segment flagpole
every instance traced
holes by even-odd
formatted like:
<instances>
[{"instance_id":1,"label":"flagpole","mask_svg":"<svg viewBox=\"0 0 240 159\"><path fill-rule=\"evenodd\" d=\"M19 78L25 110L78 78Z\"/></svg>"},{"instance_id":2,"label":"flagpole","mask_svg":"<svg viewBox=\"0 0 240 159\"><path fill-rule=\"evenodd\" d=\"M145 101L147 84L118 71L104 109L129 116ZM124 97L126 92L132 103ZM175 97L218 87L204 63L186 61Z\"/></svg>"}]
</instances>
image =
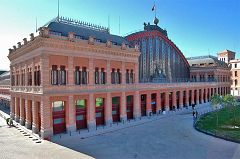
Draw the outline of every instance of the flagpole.
<instances>
[{"instance_id":1,"label":"flagpole","mask_svg":"<svg viewBox=\"0 0 240 159\"><path fill-rule=\"evenodd\" d=\"M156 9L157 9L155 4L155 0L154 2L155 10L155 19L156 17Z\"/></svg>"}]
</instances>

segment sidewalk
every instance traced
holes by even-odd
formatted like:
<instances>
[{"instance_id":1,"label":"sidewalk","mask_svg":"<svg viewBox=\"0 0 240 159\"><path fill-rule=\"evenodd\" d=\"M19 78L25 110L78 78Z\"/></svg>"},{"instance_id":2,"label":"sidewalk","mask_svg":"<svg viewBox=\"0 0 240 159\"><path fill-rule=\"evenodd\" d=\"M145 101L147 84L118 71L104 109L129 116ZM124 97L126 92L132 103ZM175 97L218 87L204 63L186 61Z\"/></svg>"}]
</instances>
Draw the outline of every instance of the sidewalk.
<instances>
[{"instance_id":1,"label":"sidewalk","mask_svg":"<svg viewBox=\"0 0 240 159\"><path fill-rule=\"evenodd\" d=\"M179 110L173 111L169 111L168 113L164 114L156 115L148 117L147 116L139 118L141 119L139 120L134 120L134 119L119 123L115 123L109 126L100 126L96 127L96 130L92 130L90 131L87 129L79 130L75 131L71 131L64 133L55 135L51 137L51 141L56 142L62 139L68 139L66 138L76 137L84 139L85 138L89 138L97 135L109 133L119 130L128 128L144 124L150 122L158 120L169 117L175 115L185 114L188 113L191 115L193 110L192 109L191 107L188 107L188 110L187 108L183 108ZM205 113L211 111L212 109L209 105L209 103L199 104L195 109L199 112L199 115L203 113Z\"/></svg>"}]
</instances>

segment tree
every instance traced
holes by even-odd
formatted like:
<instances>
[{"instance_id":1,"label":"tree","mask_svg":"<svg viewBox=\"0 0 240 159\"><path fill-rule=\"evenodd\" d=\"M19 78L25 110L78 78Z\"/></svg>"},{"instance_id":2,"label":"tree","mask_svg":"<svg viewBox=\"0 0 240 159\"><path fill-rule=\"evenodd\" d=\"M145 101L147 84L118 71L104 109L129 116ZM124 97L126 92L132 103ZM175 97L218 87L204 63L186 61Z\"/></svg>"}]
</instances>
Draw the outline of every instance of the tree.
<instances>
[{"instance_id":1,"label":"tree","mask_svg":"<svg viewBox=\"0 0 240 159\"><path fill-rule=\"evenodd\" d=\"M226 108L228 108L230 110L229 113L232 109L233 110L234 116L234 124L236 121L236 108L235 110L237 103L237 101L235 97L229 94L225 96L224 95L223 102Z\"/></svg>"},{"instance_id":2,"label":"tree","mask_svg":"<svg viewBox=\"0 0 240 159\"><path fill-rule=\"evenodd\" d=\"M222 102L222 97L219 95L218 94L214 94L211 98L210 100L211 104L214 109L217 109ZM218 128L218 120L219 122L218 117L218 113L216 110L216 124Z\"/></svg>"}]
</instances>

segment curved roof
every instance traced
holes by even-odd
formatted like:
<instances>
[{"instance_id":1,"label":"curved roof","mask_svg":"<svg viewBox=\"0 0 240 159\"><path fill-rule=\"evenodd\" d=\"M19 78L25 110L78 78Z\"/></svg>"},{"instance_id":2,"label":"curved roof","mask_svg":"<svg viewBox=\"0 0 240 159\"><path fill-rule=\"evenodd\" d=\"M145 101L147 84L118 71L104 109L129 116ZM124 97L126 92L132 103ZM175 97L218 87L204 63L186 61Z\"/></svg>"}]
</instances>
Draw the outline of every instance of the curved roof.
<instances>
[{"instance_id":1,"label":"curved roof","mask_svg":"<svg viewBox=\"0 0 240 159\"><path fill-rule=\"evenodd\" d=\"M182 59L187 67L189 67L189 64L185 57L178 47L164 34L158 30L156 30L152 29L154 30L149 30L145 31L147 30L137 32L129 35L125 37L127 40L131 41L146 37L158 36L162 38L167 43L172 47L174 48L177 53Z\"/></svg>"},{"instance_id":2,"label":"curved roof","mask_svg":"<svg viewBox=\"0 0 240 159\"><path fill-rule=\"evenodd\" d=\"M54 19L45 25L47 27L52 31L54 32L61 33L61 36L68 36L69 31L70 32L74 32L76 34L75 35L87 40L91 36L93 37L100 42L106 43L108 39L111 42L116 45L121 45L122 43L129 44L129 42L122 37L121 36L113 35L109 33L108 29L105 28L100 26L93 25L93 24L76 21L63 18L57 19L59 18L56 18Z\"/></svg>"},{"instance_id":3,"label":"curved roof","mask_svg":"<svg viewBox=\"0 0 240 159\"><path fill-rule=\"evenodd\" d=\"M203 56L191 57L187 58L188 62L190 65L191 66L199 66L203 67L207 65L210 66L215 66L226 67L226 68L228 67L227 63L224 62L219 60L218 59L217 57L209 55L205 56Z\"/></svg>"}]
</instances>

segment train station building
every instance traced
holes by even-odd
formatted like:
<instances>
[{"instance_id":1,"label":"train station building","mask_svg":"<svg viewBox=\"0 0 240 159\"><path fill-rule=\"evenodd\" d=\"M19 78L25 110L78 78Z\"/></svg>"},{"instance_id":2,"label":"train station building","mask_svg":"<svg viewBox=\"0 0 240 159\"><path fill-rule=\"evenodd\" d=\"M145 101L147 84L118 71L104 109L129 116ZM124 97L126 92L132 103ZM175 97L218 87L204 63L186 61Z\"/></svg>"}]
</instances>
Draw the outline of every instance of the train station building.
<instances>
[{"instance_id":1,"label":"train station building","mask_svg":"<svg viewBox=\"0 0 240 159\"><path fill-rule=\"evenodd\" d=\"M60 17L54 19L39 29L39 35L35 36L30 33L30 39L25 38L10 50L8 55L10 62L11 86L10 91L11 95L10 114L13 119L39 135L45 139L49 139L52 135L69 131L75 131L79 129L88 129L93 132L97 126L102 125L108 126L112 123L121 122L133 119L137 120L142 116L148 116L165 113L186 107L196 104L196 105L208 102L211 96L216 93L223 95L230 93L230 70L226 64L210 56L190 58L186 59L180 50L168 37L166 30L161 29L157 23L153 24L145 24L143 31L131 34L124 38L122 37L110 34L109 29L91 24Z\"/></svg>"}]
</instances>

